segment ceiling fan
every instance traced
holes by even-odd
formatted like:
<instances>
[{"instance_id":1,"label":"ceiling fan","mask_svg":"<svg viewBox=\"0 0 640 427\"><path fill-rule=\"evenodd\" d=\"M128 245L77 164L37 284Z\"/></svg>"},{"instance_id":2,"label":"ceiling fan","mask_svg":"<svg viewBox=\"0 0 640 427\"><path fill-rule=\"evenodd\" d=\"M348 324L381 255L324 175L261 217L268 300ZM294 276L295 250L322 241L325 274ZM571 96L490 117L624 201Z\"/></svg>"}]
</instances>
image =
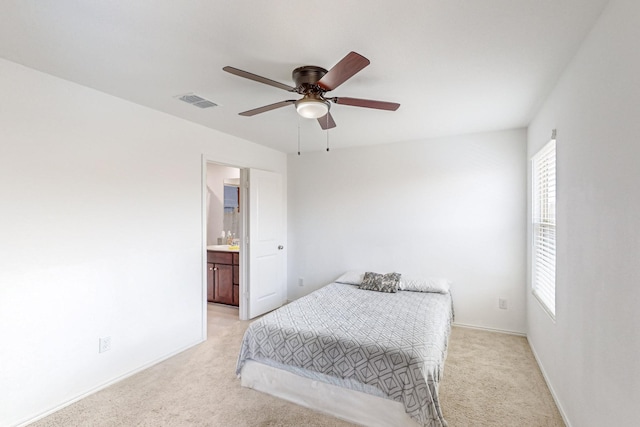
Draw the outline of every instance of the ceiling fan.
<instances>
[{"instance_id":1,"label":"ceiling fan","mask_svg":"<svg viewBox=\"0 0 640 427\"><path fill-rule=\"evenodd\" d=\"M290 86L252 73L228 66L223 67L223 70L235 75L302 95L298 100L286 100L239 113L243 116L252 116L289 105L294 104L299 115L305 118L317 119L322 129L330 129L336 126L335 122L329 111L331 103L384 110L394 111L398 109L400 104L396 103L356 98L340 97L327 97L325 93L335 89L354 75L370 64L370 60L355 52L350 52L332 68L328 71L322 67L314 66L302 66L293 70L292 75L295 87Z\"/></svg>"}]
</instances>

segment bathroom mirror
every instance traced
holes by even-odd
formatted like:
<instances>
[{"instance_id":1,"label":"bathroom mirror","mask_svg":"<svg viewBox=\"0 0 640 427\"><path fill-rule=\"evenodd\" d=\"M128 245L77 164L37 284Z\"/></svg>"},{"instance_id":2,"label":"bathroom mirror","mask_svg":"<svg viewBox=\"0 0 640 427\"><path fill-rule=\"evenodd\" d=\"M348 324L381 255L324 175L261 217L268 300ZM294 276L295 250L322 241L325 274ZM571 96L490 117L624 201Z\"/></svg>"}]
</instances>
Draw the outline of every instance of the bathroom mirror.
<instances>
[{"instance_id":1,"label":"bathroom mirror","mask_svg":"<svg viewBox=\"0 0 640 427\"><path fill-rule=\"evenodd\" d=\"M242 223L240 211L241 207L240 178L240 169L208 162L206 180L207 198L206 202L207 206L207 246L218 245L226 245L227 241L226 237L229 232L239 238L241 233Z\"/></svg>"},{"instance_id":2,"label":"bathroom mirror","mask_svg":"<svg viewBox=\"0 0 640 427\"><path fill-rule=\"evenodd\" d=\"M223 230L226 232L230 231L235 238L239 238L240 222L240 191L239 180L229 179L224 179L224 185Z\"/></svg>"}]
</instances>

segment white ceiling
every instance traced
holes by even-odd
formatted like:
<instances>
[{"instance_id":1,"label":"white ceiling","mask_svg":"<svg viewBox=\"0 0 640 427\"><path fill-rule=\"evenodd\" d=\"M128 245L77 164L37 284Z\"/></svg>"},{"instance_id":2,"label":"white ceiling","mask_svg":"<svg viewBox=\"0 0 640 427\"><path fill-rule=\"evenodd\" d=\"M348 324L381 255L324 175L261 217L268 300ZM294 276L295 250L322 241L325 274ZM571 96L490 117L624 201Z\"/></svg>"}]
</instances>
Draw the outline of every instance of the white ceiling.
<instances>
[{"instance_id":1,"label":"white ceiling","mask_svg":"<svg viewBox=\"0 0 640 427\"><path fill-rule=\"evenodd\" d=\"M332 148L422 139L455 134L514 128L526 126L606 4L607 0L327 0L320 2L293 0L187 0L112 0L108 1L64 0L3 0L0 6L0 57L284 152L296 152L299 126L302 151L320 150L326 145L326 135L314 120L299 119L293 105L247 118L236 113L294 97L291 93L222 72L222 66L229 65L293 86L291 71L301 65L318 65L329 69L351 50L366 56L372 64L328 95L375 99L401 103L399 111L389 112L333 104L331 111L338 126L328 133ZM215 102L221 106L202 110L177 100L176 96L192 92Z\"/></svg>"}]
</instances>

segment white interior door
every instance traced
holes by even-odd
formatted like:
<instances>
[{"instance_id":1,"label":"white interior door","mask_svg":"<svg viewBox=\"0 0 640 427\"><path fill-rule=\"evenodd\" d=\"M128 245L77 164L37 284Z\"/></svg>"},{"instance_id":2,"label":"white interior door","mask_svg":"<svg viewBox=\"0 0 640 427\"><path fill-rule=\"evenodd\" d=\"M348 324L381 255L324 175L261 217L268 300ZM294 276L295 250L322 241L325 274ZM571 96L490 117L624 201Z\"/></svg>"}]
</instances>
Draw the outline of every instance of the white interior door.
<instances>
[{"instance_id":1,"label":"white interior door","mask_svg":"<svg viewBox=\"0 0 640 427\"><path fill-rule=\"evenodd\" d=\"M249 225L248 234L249 270L248 311L250 319L282 306L285 301L284 242L283 189L282 175L276 173L253 169L249 169Z\"/></svg>"}]
</instances>

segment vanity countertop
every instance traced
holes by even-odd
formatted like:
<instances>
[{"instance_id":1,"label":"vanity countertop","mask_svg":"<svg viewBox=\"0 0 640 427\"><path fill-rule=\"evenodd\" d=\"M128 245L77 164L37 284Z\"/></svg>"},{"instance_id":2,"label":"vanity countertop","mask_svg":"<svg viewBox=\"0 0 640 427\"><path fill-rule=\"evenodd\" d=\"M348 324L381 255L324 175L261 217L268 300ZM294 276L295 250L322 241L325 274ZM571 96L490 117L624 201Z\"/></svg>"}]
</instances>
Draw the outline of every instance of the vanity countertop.
<instances>
[{"instance_id":1,"label":"vanity countertop","mask_svg":"<svg viewBox=\"0 0 640 427\"><path fill-rule=\"evenodd\" d=\"M211 246L207 246L207 250L210 251L233 252L237 253L239 252L239 248L230 249L231 245L209 245Z\"/></svg>"}]
</instances>

